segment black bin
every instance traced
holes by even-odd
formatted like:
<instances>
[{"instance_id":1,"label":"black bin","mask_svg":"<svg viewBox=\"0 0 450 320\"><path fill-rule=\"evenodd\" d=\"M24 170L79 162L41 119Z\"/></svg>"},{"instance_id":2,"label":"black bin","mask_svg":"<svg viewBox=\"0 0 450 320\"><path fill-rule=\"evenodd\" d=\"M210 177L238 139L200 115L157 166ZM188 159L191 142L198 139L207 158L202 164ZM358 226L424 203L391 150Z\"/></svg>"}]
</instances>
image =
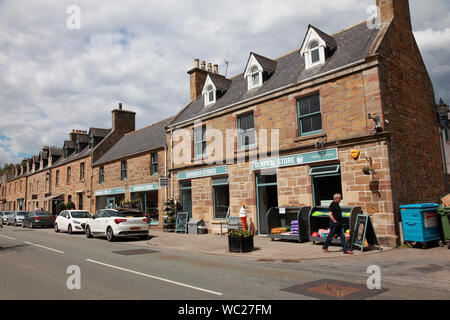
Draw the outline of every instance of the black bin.
<instances>
[{"instance_id":1,"label":"black bin","mask_svg":"<svg viewBox=\"0 0 450 320\"><path fill-rule=\"evenodd\" d=\"M309 219L309 214L312 207L287 207L282 209L286 210L284 214L280 214L280 208L272 208L268 211L266 219L267 223L268 237L273 240L277 239L284 240L289 240L301 242L309 242L309 225L308 227ZM290 227L293 220L298 221L299 231L299 235L290 235L272 234L270 233L272 229L282 227Z\"/></svg>"},{"instance_id":2,"label":"black bin","mask_svg":"<svg viewBox=\"0 0 450 320\"><path fill-rule=\"evenodd\" d=\"M316 243L324 243L326 240L326 238L318 237L312 237L312 234L319 231L321 229L330 229L329 207L314 207L310 210L309 217L309 240ZM342 211L343 218L342 219L345 230L351 230L350 234L352 235L355 223L358 215L362 213L361 207L341 207ZM334 238L331 244L341 244L340 238Z\"/></svg>"}]
</instances>

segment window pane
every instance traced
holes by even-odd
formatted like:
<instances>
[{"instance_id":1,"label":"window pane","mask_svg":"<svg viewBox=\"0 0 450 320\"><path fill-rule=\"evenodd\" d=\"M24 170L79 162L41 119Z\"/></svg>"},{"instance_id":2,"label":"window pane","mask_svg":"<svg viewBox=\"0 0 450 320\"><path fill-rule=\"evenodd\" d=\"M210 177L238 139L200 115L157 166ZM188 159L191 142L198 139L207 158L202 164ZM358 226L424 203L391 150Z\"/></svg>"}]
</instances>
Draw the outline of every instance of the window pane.
<instances>
[{"instance_id":1,"label":"window pane","mask_svg":"<svg viewBox=\"0 0 450 320\"><path fill-rule=\"evenodd\" d=\"M200 127L198 127L194 129L194 141L196 142L201 141L202 135L202 128Z\"/></svg>"},{"instance_id":2,"label":"window pane","mask_svg":"<svg viewBox=\"0 0 450 320\"><path fill-rule=\"evenodd\" d=\"M319 61L320 60L319 49L318 49L311 51L311 55L312 63L315 63Z\"/></svg>"},{"instance_id":3,"label":"window pane","mask_svg":"<svg viewBox=\"0 0 450 320\"><path fill-rule=\"evenodd\" d=\"M254 127L254 118L253 113L246 115L247 121L247 129L253 129Z\"/></svg>"},{"instance_id":4,"label":"window pane","mask_svg":"<svg viewBox=\"0 0 450 320\"><path fill-rule=\"evenodd\" d=\"M320 96L317 94L318 95L314 95L309 98L310 110L311 113L320 112Z\"/></svg>"},{"instance_id":5,"label":"window pane","mask_svg":"<svg viewBox=\"0 0 450 320\"><path fill-rule=\"evenodd\" d=\"M299 103L300 103L299 110L300 108L300 116L303 116L309 114L310 112L308 98L303 98L305 99L301 99Z\"/></svg>"},{"instance_id":6,"label":"window pane","mask_svg":"<svg viewBox=\"0 0 450 320\"><path fill-rule=\"evenodd\" d=\"M206 141L207 140L206 133L206 126L202 126L202 141Z\"/></svg>"},{"instance_id":7,"label":"window pane","mask_svg":"<svg viewBox=\"0 0 450 320\"><path fill-rule=\"evenodd\" d=\"M214 101L214 91L210 91L209 94L209 101L207 102L211 102Z\"/></svg>"},{"instance_id":8,"label":"window pane","mask_svg":"<svg viewBox=\"0 0 450 320\"><path fill-rule=\"evenodd\" d=\"M321 114L317 114L317 115L312 116L312 129L313 131L317 131L322 129L322 125Z\"/></svg>"},{"instance_id":9,"label":"window pane","mask_svg":"<svg viewBox=\"0 0 450 320\"><path fill-rule=\"evenodd\" d=\"M229 186L227 185L224 185L220 186L215 186L213 187L214 193L214 208L215 218L218 219L224 219L226 218L229 206Z\"/></svg>"},{"instance_id":10,"label":"window pane","mask_svg":"<svg viewBox=\"0 0 450 320\"><path fill-rule=\"evenodd\" d=\"M307 133L312 131L312 127L311 118L309 117L305 118L304 117L301 121L302 127L302 133Z\"/></svg>"},{"instance_id":11,"label":"window pane","mask_svg":"<svg viewBox=\"0 0 450 320\"><path fill-rule=\"evenodd\" d=\"M252 75L253 82L253 86L255 86L259 85L259 73L256 73Z\"/></svg>"}]
</instances>

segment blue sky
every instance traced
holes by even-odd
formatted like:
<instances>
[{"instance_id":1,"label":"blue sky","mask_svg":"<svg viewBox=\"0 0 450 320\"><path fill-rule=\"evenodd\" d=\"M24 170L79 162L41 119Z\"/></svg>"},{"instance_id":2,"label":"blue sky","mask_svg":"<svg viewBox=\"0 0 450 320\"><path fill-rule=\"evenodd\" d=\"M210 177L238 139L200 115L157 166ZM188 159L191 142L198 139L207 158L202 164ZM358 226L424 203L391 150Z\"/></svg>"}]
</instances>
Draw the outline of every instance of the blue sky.
<instances>
[{"instance_id":1,"label":"blue sky","mask_svg":"<svg viewBox=\"0 0 450 320\"><path fill-rule=\"evenodd\" d=\"M53 1L0 0L0 113L0 165L8 161L18 161L27 156L38 153L44 145L61 146L71 130L111 126L111 110L121 101L126 109L137 111L137 129L173 115L185 106L189 99L189 79L186 73L193 65L193 58L219 64L220 72L225 70L224 60L229 61L228 76L243 72L250 50L274 59L300 47L308 24L312 24L331 34L367 19L367 9L376 0L243 0L218 1L194 0L139 1L135 0ZM450 2L445 0L410 0L414 31L436 90L436 100L441 97L450 103ZM69 30L66 26L67 6L77 4L81 10L81 30Z\"/></svg>"}]
</instances>

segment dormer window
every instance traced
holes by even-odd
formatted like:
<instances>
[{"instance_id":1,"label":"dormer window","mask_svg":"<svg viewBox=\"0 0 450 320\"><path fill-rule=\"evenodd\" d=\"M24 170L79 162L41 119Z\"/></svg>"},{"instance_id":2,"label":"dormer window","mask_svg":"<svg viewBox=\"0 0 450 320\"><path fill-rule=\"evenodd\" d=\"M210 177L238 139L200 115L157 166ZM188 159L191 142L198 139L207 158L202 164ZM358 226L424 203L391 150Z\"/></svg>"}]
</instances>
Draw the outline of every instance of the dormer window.
<instances>
[{"instance_id":1,"label":"dormer window","mask_svg":"<svg viewBox=\"0 0 450 320\"><path fill-rule=\"evenodd\" d=\"M277 62L251 52L247 66L243 76L247 79L248 85L248 90L251 90L255 88L261 87L264 83L266 81L273 75L276 69Z\"/></svg>"},{"instance_id":2,"label":"dormer window","mask_svg":"<svg viewBox=\"0 0 450 320\"><path fill-rule=\"evenodd\" d=\"M205 99L205 105L209 105L215 103L216 101L216 93L214 88L212 85L208 85L206 88Z\"/></svg>"},{"instance_id":3,"label":"dormer window","mask_svg":"<svg viewBox=\"0 0 450 320\"><path fill-rule=\"evenodd\" d=\"M309 28L303 43L300 53L305 59L305 68L306 70L317 66L325 64L327 58L331 56L334 51L336 50L337 46L335 39L327 34L312 26L309 26Z\"/></svg>"}]
</instances>

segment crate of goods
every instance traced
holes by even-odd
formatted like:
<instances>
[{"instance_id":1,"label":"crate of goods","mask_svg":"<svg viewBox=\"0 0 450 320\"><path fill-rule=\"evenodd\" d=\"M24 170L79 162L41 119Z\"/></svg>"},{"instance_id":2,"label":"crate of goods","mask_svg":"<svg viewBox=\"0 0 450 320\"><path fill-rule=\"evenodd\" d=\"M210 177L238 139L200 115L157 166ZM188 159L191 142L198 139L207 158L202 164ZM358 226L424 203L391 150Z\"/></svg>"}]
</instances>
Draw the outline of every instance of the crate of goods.
<instances>
[{"instance_id":1,"label":"crate of goods","mask_svg":"<svg viewBox=\"0 0 450 320\"><path fill-rule=\"evenodd\" d=\"M164 202L163 217L163 230L167 232L175 232L176 226L176 220L178 208L176 201L172 200L167 200L169 201Z\"/></svg>"},{"instance_id":2,"label":"crate of goods","mask_svg":"<svg viewBox=\"0 0 450 320\"><path fill-rule=\"evenodd\" d=\"M439 205L429 203L427 204L416 204L400 206L404 238L406 242L418 242L425 243L433 241L437 241L441 239L441 235L439 221L439 217L438 213Z\"/></svg>"},{"instance_id":3,"label":"crate of goods","mask_svg":"<svg viewBox=\"0 0 450 320\"><path fill-rule=\"evenodd\" d=\"M308 218L311 207L289 207L287 208L271 208L267 214L267 225L268 237L272 239L289 240L301 242L309 241L308 232L309 231L308 224Z\"/></svg>"}]
</instances>

